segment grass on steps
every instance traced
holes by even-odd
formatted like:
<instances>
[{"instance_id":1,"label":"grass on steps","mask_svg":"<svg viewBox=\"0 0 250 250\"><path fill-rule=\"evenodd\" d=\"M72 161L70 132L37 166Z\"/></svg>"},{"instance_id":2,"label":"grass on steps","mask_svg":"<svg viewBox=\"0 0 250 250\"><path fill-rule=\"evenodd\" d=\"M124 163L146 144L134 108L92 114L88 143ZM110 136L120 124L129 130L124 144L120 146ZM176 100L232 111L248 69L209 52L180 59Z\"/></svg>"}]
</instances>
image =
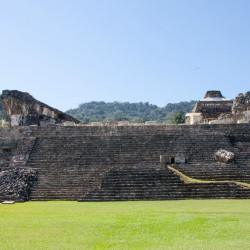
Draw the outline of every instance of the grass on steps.
<instances>
[{"instance_id":1,"label":"grass on steps","mask_svg":"<svg viewBox=\"0 0 250 250\"><path fill-rule=\"evenodd\" d=\"M250 188L250 184L242 182L232 181L212 181L200 180L189 177L181 172L170 166L168 166L168 169L172 170L175 174L179 176L181 179L182 180L186 183L234 183L238 185L243 186L245 188Z\"/></svg>"}]
</instances>

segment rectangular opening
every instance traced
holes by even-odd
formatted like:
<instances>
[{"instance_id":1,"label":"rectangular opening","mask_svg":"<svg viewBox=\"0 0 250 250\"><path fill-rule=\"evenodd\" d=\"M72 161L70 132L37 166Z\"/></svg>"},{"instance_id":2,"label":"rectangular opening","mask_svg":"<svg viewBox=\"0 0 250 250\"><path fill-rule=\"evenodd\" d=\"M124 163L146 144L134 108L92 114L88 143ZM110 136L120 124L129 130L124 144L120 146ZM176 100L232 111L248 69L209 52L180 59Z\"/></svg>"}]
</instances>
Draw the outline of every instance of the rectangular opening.
<instances>
[{"instance_id":1,"label":"rectangular opening","mask_svg":"<svg viewBox=\"0 0 250 250\"><path fill-rule=\"evenodd\" d=\"M170 159L170 163L175 163L175 157L171 157Z\"/></svg>"},{"instance_id":2,"label":"rectangular opening","mask_svg":"<svg viewBox=\"0 0 250 250\"><path fill-rule=\"evenodd\" d=\"M169 164L184 164L186 163L186 159L184 155L180 155L178 154L176 155L172 154L170 155L160 155L160 162L162 166L167 166Z\"/></svg>"}]
</instances>

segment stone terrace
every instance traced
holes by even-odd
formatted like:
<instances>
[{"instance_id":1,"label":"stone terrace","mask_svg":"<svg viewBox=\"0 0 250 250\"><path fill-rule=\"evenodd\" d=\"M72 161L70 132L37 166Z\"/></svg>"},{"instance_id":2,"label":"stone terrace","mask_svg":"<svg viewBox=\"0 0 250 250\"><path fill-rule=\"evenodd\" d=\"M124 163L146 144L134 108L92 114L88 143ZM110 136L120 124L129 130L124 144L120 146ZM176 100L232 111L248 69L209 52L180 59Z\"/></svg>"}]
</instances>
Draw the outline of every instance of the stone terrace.
<instances>
[{"instance_id":1,"label":"stone terrace","mask_svg":"<svg viewBox=\"0 0 250 250\"><path fill-rule=\"evenodd\" d=\"M83 126L69 127L59 126L37 127L18 127L10 130L0 129L0 140L4 140L8 137L14 140L27 138L27 146L16 150L26 157L15 158L19 159L28 158L21 163L23 167L32 168L38 170L38 183L31 191L31 200L119 200L172 199L203 198L250 198L250 189L231 183L200 183L186 184L166 166L171 162L160 162L160 156L173 156L181 155L185 158L186 164L177 164L173 162L172 166L188 176L202 180L226 180L250 183L249 171L250 147L250 124L233 124L231 125L200 125L190 126L186 125L172 126L168 125L140 126ZM226 149L236 154L236 162L229 164L217 163L214 158L214 153L220 149ZM16 162L12 161L8 168L14 167Z\"/></svg>"}]
</instances>

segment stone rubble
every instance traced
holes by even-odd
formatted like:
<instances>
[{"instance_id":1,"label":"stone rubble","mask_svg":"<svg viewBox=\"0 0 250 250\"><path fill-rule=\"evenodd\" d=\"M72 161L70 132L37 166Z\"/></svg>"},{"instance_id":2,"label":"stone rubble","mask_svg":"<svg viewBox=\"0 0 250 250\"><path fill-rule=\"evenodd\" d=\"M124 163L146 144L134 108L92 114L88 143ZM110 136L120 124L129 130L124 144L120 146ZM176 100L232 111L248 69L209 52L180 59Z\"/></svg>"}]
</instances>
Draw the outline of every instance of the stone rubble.
<instances>
[{"instance_id":1,"label":"stone rubble","mask_svg":"<svg viewBox=\"0 0 250 250\"><path fill-rule=\"evenodd\" d=\"M242 93L238 95L235 99L233 103L232 109L232 113L235 114L245 111L250 110L250 91L243 94Z\"/></svg>"},{"instance_id":2,"label":"stone rubble","mask_svg":"<svg viewBox=\"0 0 250 250\"><path fill-rule=\"evenodd\" d=\"M32 187L36 184L37 178L37 171L32 169L25 169L15 168L13 169L6 170L4 171L0 171L0 200L8 200L23 201L27 201L30 199L30 195L31 187Z\"/></svg>"}]
</instances>

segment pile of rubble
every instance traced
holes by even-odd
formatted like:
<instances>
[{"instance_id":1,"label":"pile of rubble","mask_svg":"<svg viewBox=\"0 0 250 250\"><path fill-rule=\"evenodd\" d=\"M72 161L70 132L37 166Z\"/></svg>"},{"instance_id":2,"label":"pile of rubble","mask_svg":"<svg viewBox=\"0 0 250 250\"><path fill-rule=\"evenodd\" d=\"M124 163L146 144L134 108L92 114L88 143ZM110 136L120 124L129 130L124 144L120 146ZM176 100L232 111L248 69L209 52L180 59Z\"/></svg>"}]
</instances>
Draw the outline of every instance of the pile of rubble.
<instances>
[{"instance_id":1,"label":"pile of rubble","mask_svg":"<svg viewBox=\"0 0 250 250\"><path fill-rule=\"evenodd\" d=\"M5 171L0 171L0 200L10 200L21 201L25 201L29 200L30 195L31 187L35 185L37 180L37 171L32 169L27 169L13 168L15 169L3 170Z\"/></svg>"}]
</instances>

